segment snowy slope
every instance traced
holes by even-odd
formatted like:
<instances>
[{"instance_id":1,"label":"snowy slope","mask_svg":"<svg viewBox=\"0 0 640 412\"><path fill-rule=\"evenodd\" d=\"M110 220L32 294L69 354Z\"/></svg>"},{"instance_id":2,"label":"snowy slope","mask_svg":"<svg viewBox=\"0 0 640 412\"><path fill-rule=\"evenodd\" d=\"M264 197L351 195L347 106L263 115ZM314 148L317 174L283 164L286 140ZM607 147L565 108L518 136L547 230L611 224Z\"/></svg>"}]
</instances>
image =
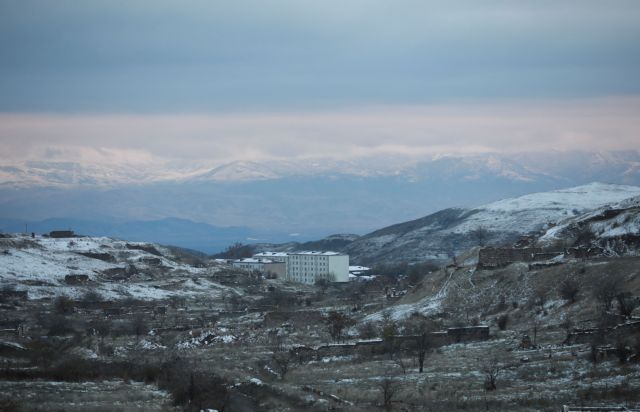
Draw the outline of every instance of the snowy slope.
<instances>
[{"instance_id":1,"label":"snowy slope","mask_svg":"<svg viewBox=\"0 0 640 412\"><path fill-rule=\"evenodd\" d=\"M631 235L632 236L640 236L640 195L623 201L602 207L579 216L565 219L555 226L549 229L540 237L539 242L543 245L549 244L561 239L573 239L581 231L587 230L593 234L593 242L602 246L613 246L611 243L613 239Z\"/></svg>"},{"instance_id":2,"label":"snowy slope","mask_svg":"<svg viewBox=\"0 0 640 412\"><path fill-rule=\"evenodd\" d=\"M214 296L223 292L227 287L208 280L207 276L217 271L217 267L198 268L176 261L172 258L171 252L158 246L136 242L127 242L101 237L91 237L60 239L37 237L33 239L23 235L16 235L12 238L0 238L0 287L10 287L19 290L27 290L30 299L50 297L64 294L73 297L78 297L90 290L98 292L106 299L116 299L131 297L147 300L163 299L175 294L188 295L195 295L203 293ZM69 285L64 282L67 275L89 275L89 282L85 285ZM110 272L128 269L133 273L126 281L121 278L115 279ZM161 255L138 249L138 247L159 251ZM104 259L90 256L109 257ZM91 254L86 256L81 253Z\"/></svg>"},{"instance_id":3,"label":"snowy slope","mask_svg":"<svg viewBox=\"0 0 640 412\"><path fill-rule=\"evenodd\" d=\"M617 204L623 201L640 195L640 187L594 183L586 185L562 190L532 194L512 199L503 200L472 209L447 209L417 220L403 223L379 230L364 236L349 245L346 249L355 263L366 264L382 262L396 262L405 261L414 262L432 259L445 260L453 253L458 254L478 244L479 240L473 235L473 231L480 227L485 228L488 232L486 241L491 244L510 243L522 235L547 229L567 219Z\"/></svg>"},{"instance_id":4,"label":"snowy slope","mask_svg":"<svg viewBox=\"0 0 640 412\"><path fill-rule=\"evenodd\" d=\"M499 231L515 231L521 233L526 233L541 229L545 224L558 222L568 217L580 215L592 210L615 204L627 199L640 195L640 187L594 183L562 190L532 194L512 199L502 200L474 209L478 211L452 230L456 233L465 233L479 226L485 226L488 230Z\"/></svg>"}]
</instances>

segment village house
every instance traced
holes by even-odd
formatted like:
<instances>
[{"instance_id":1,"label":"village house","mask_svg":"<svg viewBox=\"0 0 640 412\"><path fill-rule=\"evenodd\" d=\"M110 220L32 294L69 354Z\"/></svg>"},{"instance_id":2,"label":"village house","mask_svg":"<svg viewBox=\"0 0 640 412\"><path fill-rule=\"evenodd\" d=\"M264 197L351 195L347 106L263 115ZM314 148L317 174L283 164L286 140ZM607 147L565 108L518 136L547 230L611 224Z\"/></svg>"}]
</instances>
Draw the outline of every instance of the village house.
<instances>
[{"instance_id":1,"label":"village house","mask_svg":"<svg viewBox=\"0 0 640 412\"><path fill-rule=\"evenodd\" d=\"M49 237L52 238L71 238L76 237L74 232L70 230L59 230L57 231L52 231L49 233Z\"/></svg>"},{"instance_id":2,"label":"village house","mask_svg":"<svg viewBox=\"0 0 640 412\"><path fill-rule=\"evenodd\" d=\"M274 261L269 259L253 258L245 258L232 261L232 265L233 267L248 271L274 275L278 277L285 277L286 273L286 263Z\"/></svg>"}]
</instances>

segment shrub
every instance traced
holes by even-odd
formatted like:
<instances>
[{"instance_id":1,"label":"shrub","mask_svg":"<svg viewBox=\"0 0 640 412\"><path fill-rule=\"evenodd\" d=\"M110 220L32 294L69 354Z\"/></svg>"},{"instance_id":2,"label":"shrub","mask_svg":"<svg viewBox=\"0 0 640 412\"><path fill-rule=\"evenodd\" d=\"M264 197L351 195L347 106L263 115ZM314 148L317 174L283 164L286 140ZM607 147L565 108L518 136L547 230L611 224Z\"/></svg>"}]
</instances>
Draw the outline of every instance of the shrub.
<instances>
[{"instance_id":1,"label":"shrub","mask_svg":"<svg viewBox=\"0 0 640 412\"><path fill-rule=\"evenodd\" d=\"M362 339L372 339L378 336L377 329L373 323L371 322L365 322L358 327L359 337Z\"/></svg>"},{"instance_id":2,"label":"shrub","mask_svg":"<svg viewBox=\"0 0 640 412\"><path fill-rule=\"evenodd\" d=\"M499 316L497 320L497 324L500 330L505 330L507 326L509 320L509 316L508 314L504 314L504 315Z\"/></svg>"},{"instance_id":3,"label":"shrub","mask_svg":"<svg viewBox=\"0 0 640 412\"><path fill-rule=\"evenodd\" d=\"M74 301L66 296L62 295L57 297L54 301L54 311L59 314L63 315L72 313L74 310Z\"/></svg>"},{"instance_id":4,"label":"shrub","mask_svg":"<svg viewBox=\"0 0 640 412\"><path fill-rule=\"evenodd\" d=\"M52 317L49 321L48 330L47 335L52 336L62 336L71 334L75 332L75 331L70 320L63 316L58 315Z\"/></svg>"},{"instance_id":5,"label":"shrub","mask_svg":"<svg viewBox=\"0 0 640 412\"><path fill-rule=\"evenodd\" d=\"M18 412L22 410L23 410L18 401L9 397L2 397L4 398L0 398L0 411L11 412Z\"/></svg>"},{"instance_id":6,"label":"shrub","mask_svg":"<svg viewBox=\"0 0 640 412\"><path fill-rule=\"evenodd\" d=\"M566 279L560 284L559 289L559 293L562 299L569 301L571 303L575 303L580 289L579 283L574 279Z\"/></svg>"}]
</instances>

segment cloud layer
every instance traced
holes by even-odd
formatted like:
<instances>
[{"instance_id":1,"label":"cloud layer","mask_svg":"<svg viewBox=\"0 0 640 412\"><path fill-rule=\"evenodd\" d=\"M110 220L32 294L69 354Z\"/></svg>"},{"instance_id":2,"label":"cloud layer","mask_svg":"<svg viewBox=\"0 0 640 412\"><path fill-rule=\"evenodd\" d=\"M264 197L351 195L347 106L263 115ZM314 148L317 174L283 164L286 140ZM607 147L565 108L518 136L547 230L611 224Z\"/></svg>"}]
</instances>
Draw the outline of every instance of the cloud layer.
<instances>
[{"instance_id":1,"label":"cloud layer","mask_svg":"<svg viewBox=\"0 0 640 412\"><path fill-rule=\"evenodd\" d=\"M448 104L425 106L382 107L327 111L206 114L100 114L0 114L0 141L5 149L1 154L3 161L26 159L76 160L91 162L114 162L147 163L160 160L222 163L234 160L253 160L326 157L338 159L383 155L425 156L446 153L513 152L551 150L637 150L640 146L640 98L603 98L560 102L540 101L514 101L498 103Z\"/></svg>"},{"instance_id":2,"label":"cloud layer","mask_svg":"<svg viewBox=\"0 0 640 412\"><path fill-rule=\"evenodd\" d=\"M45 111L82 112L188 112L209 111L282 110L383 105L414 105L470 98L570 98L640 94L640 2L633 0L593 0L543 1L464 0L453 2L414 0L368 0L305 2L294 0L189 1L181 2L158 0L83 2L68 0L23 0L1 2L0 16L0 110L15 112Z\"/></svg>"}]
</instances>

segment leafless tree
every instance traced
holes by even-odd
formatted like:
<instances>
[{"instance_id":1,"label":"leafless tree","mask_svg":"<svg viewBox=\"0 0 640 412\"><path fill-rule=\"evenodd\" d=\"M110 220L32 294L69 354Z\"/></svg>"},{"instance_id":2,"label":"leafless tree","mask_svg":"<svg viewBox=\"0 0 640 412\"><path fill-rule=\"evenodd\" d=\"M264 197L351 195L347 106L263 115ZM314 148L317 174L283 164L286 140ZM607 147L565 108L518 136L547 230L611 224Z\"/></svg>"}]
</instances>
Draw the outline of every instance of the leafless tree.
<instances>
[{"instance_id":1,"label":"leafless tree","mask_svg":"<svg viewBox=\"0 0 640 412\"><path fill-rule=\"evenodd\" d=\"M575 236L575 240L574 244L577 246L588 246L592 243L595 238L595 235L587 224L578 229Z\"/></svg>"},{"instance_id":2,"label":"leafless tree","mask_svg":"<svg viewBox=\"0 0 640 412\"><path fill-rule=\"evenodd\" d=\"M480 246L485 246L487 243L490 234L489 230L485 227L481 225L479 226L478 226L470 232L471 236L475 239L476 243Z\"/></svg>"},{"instance_id":3,"label":"leafless tree","mask_svg":"<svg viewBox=\"0 0 640 412\"><path fill-rule=\"evenodd\" d=\"M376 328L372 322L365 322L360 325L359 325L358 329L359 335L361 339L370 339L374 338L379 335L376 329Z\"/></svg>"},{"instance_id":4,"label":"leafless tree","mask_svg":"<svg viewBox=\"0 0 640 412\"><path fill-rule=\"evenodd\" d=\"M396 339L395 337L398 333L398 325L393 319L389 311L385 311L382 315L381 335L384 341L385 348L390 357L393 358L396 350Z\"/></svg>"},{"instance_id":5,"label":"leafless tree","mask_svg":"<svg viewBox=\"0 0 640 412\"><path fill-rule=\"evenodd\" d=\"M564 299L568 301L572 304L576 302L577 297L580 290L580 285L575 279L571 278L566 278L559 286L559 290L560 296Z\"/></svg>"},{"instance_id":6,"label":"leafless tree","mask_svg":"<svg viewBox=\"0 0 640 412\"><path fill-rule=\"evenodd\" d=\"M56 313L63 315L72 313L74 310L75 304L73 300L65 295L61 295L56 298L54 302L54 309Z\"/></svg>"},{"instance_id":7,"label":"leafless tree","mask_svg":"<svg viewBox=\"0 0 640 412\"><path fill-rule=\"evenodd\" d=\"M331 336L336 342L341 340L344 329L352 325L353 321L346 315L340 312L336 311L331 311L328 315L326 322Z\"/></svg>"},{"instance_id":8,"label":"leafless tree","mask_svg":"<svg viewBox=\"0 0 640 412\"><path fill-rule=\"evenodd\" d=\"M326 291L330 285L330 281L326 279L322 278L320 278L316 280L315 284L320 290L322 295L323 295L327 292Z\"/></svg>"},{"instance_id":9,"label":"leafless tree","mask_svg":"<svg viewBox=\"0 0 640 412\"><path fill-rule=\"evenodd\" d=\"M108 336L111 331L112 326L112 322L107 319L101 319L95 321L91 323L91 327L96 334L100 336L101 342L103 342L105 337Z\"/></svg>"},{"instance_id":10,"label":"leafless tree","mask_svg":"<svg viewBox=\"0 0 640 412\"><path fill-rule=\"evenodd\" d=\"M630 318L633 312L638 306L640 303L637 298L634 298L631 293L627 292L622 292L616 295L616 300L618 304L618 308L620 315L628 319Z\"/></svg>"},{"instance_id":11,"label":"leafless tree","mask_svg":"<svg viewBox=\"0 0 640 412\"><path fill-rule=\"evenodd\" d=\"M538 287L534 289L532 298L534 306L539 306L540 308L544 307L544 306L548 299L548 291L545 286L538 286Z\"/></svg>"},{"instance_id":12,"label":"leafless tree","mask_svg":"<svg viewBox=\"0 0 640 412\"><path fill-rule=\"evenodd\" d=\"M482 365L481 370L485 376L484 386L486 391L492 391L497 389L497 384L498 378L504 367L499 361L495 354L489 357Z\"/></svg>"},{"instance_id":13,"label":"leafless tree","mask_svg":"<svg viewBox=\"0 0 640 412\"><path fill-rule=\"evenodd\" d=\"M594 296L601 305L602 310L606 312L610 310L614 299L620 294L623 293L624 277L618 273L608 275L604 274L594 282L592 291Z\"/></svg>"},{"instance_id":14,"label":"leafless tree","mask_svg":"<svg viewBox=\"0 0 640 412\"><path fill-rule=\"evenodd\" d=\"M382 398L382 403L386 410L391 410L392 404L394 398L398 393L400 389L400 384L389 376L385 376L380 383L380 387Z\"/></svg>"},{"instance_id":15,"label":"leafless tree","mask_svg":"<svg viewBox=\"0 0 640 412\"><path fill-rule=\"evenodd\" d=\"M133 319L132 324L132 328L133 332L139 341L140 337L148 332L148 327L147 322L142 315L138 315Z\"/></svg>"},{"instance_id":16,"label":"leafless tree","mask_svg":"<svg viewBox=\"0 0 640 412\"><path fill-rule=\"evenodd\" d=\"M433 345L431 337L431 331L435 329L434 325L426 320L419 320L421 321L409 323L406 328L407 332L415 337L413 339L414 350L418 363L420 373L422 373L424 369L424 363L427 353L432 349Z\"/></svg>"},{"instance_id":17,"label":"leafless tree","mask_svg":"<svg viewBox=\"0 0 640 412\"><path fill-rule=\"evenodd\" d=\"M286 374L290 367L291 363L291 359L288 353L284 352L277 352L272 355L272 362L276 369L280 375L281 379L284 379Z\"/></svg>"},{"instance_id":18,"label":"leafless tree","mask_svg":"<svg viewBox=\"0 0 640 412\"><path fill-rule=\"evenodd\" d=\"M565 330L566 334L566 339L564 340L568 342L569 338L574 326L573 320L569 317L566 317L564 321L562 322L561 327Z\"/></svg>"}]
</instances>

